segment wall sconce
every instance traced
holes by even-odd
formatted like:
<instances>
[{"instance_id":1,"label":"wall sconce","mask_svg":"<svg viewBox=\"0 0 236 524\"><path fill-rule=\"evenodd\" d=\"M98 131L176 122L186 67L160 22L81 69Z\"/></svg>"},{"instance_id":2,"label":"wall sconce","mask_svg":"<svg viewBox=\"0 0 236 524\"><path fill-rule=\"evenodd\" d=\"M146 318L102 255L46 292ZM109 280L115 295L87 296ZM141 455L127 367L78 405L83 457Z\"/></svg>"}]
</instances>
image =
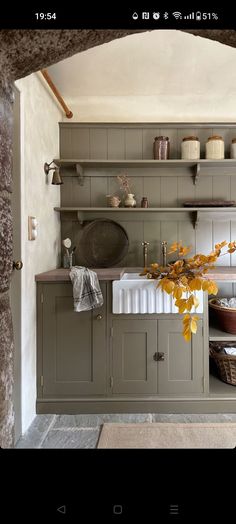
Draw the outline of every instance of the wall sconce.
<instances>
[{"instance_id":1,"label":"wall sconce","mask_svg":"<svg viewBox=\"0 0 236 524\"><path fill-rule=\"evenodd\" d=\"M54 172L52 178L52 182L50 182L54 185L59 185L63 184L63 182L60 175L59 171L59 167L58 166L54 166L50 167L53 162L54 164L54 161L52 161L52 162L48 164L46 161L44 164L44 171L46 175L48 175L50 170L54 169Z\"/></svg>"}]
</instances>

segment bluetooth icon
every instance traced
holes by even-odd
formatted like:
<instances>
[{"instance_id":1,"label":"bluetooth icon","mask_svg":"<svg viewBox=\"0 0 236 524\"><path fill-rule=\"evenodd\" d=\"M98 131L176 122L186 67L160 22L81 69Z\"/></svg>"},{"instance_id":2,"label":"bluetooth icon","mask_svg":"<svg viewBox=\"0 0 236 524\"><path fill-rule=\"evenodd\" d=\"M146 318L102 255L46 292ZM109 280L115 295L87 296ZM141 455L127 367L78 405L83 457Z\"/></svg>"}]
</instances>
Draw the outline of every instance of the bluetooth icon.
<instances>
[{"instance_id":1,"label":"bluetooth icon","mask_svg":"<svg viewBox=\"0 0 236 524\"><path fill-rule=\"evenodd\" d=\"M163 16L165 20L166 19L167 20L169 16L168 12L165 12Z\"/></svg>"}]
</instances>

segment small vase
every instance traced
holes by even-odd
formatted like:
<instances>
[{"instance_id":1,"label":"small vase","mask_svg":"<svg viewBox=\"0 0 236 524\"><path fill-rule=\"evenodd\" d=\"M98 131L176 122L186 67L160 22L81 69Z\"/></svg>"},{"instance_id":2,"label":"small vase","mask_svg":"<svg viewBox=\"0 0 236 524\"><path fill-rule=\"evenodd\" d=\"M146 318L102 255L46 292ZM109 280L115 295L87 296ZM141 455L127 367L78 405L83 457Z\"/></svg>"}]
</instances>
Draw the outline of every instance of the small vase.
<instances>
[{"instance_id":1,"label":"small vase","mask_svg":"<svg viewBox=\"0 0 236 524\"><path fill-rule=\"evenodd\" d=\"M135 207L136 205L136 200L134 198L134 194L127 194L127 195L124 201L124 206L127 207Z\"/></svg>"},{"instance_id":2,"label":"small vase","mask_svg":"<svg viewBox=\"0 0 236 524\"><path fill-rule=\"evenodd\" d=\"M67 254L64 254L63 259L63 268L71 269L73 265L73 253L69 253L69 257Z\"/></svg>"},{"instance_id":3,"label":"small vase","mask_svg":"<svg viewBox=\"0 0 236 524\"><path fill-rule=\"evenodd\" d=\"M121 201L119 197L115 195L114 196L110 195L107 195L107 206L110 207L119 207Z\"/></svg>"}]
</instances>

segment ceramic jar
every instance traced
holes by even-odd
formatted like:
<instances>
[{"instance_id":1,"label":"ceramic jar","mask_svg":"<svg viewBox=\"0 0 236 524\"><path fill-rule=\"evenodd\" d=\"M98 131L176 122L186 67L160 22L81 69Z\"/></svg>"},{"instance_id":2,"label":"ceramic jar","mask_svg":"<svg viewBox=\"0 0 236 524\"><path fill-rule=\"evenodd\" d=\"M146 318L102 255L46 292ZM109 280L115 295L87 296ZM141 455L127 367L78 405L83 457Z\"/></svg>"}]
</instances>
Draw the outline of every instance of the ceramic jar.
<instances>
[{"instance_id":1,"label":"ceramic jar","mask_svg":"<svg viewBox=\"0 0 236 524\"><path fill-rule=\"evenodd\" d=\"M165 160L169 158L170 146L169 138L166 136L159 136L155 138L153 146L153 151L154 159L163 160Z\"/></svg>"},{"instance_id":2,"label":"ceramic jar","mask_svg":"<svg viewBox=\"0 0 236 524\"><path fill-rule=\"evenodd\" d=\"M215 160L224 159L224 141L222 137L223 136L216 135L209 137L206 144L206 159L211 159Z\"/></svg>"},{"instance_id":3,"label":"ceramic jar","mask_svg":"<svg viewBox=\"0 0 236 524\"><path fill-rule=\"evenodd\" d=\"M181 145L181 158L187 160L192 160L199 159L200 157L200 143L198 137L194 136L188 136L183 138Z\"/></svg>"},{"instance_id":4,"label":"ceramic jar","mask_svg":"<svg viewBox=\"0 0 236 524\"><path fill-rule=\"evenodd\" d=\"M127 207L136 207L136 200L134 198L134 194L127 194L127 195L124 201L124 206Z\"/></svg>"},{"instance_id":5,"label":"ceramic jar","mask_svg":"<svg viewBox=\"0 0 236 524\"><path fill-rule=\"evenodd\" d=\"M232 159L236 159L236 138L232 139L232 141L230 149L230 158Z\"/></svg>"}]
</instances>

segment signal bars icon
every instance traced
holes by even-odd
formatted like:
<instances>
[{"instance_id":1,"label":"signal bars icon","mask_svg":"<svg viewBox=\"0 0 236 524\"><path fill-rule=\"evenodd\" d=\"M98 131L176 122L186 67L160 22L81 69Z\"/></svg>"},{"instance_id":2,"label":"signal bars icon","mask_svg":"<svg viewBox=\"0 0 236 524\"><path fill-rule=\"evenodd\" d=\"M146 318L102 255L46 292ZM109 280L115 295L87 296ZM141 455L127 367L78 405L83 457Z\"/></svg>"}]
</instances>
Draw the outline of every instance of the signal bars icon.
<instances>
[{"instance_id":1,"label":"signal bars icon","mask_svg":"<svg viewBox=\"0 0 236 524\"><path fill-rule=\"evenodd\" d=\"M195 17L195 13L193 12L188 15L184 16L184 19L194 19Z\"/></svg>"}]
</instances>

